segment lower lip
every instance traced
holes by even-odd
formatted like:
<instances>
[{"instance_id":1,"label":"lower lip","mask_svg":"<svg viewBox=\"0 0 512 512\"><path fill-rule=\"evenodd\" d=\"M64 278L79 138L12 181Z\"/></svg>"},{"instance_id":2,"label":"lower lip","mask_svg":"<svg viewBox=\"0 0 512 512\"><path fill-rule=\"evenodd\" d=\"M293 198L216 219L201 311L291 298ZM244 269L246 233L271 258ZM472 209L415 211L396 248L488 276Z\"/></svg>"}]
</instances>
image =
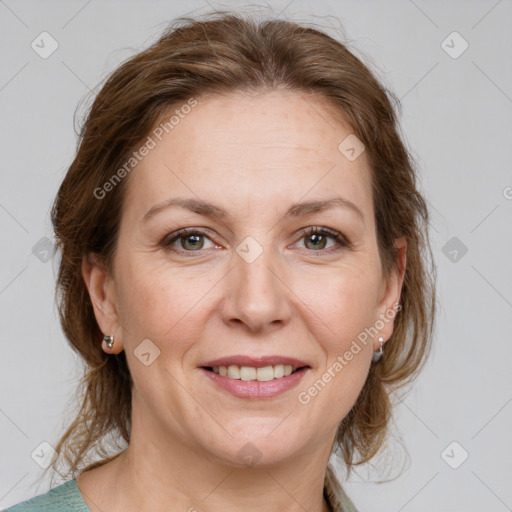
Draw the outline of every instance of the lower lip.
<instances>
[{"instance_id":1,"label":"lower lip","mask_svg":"<svg viewBox=\"0 0 512 512\"><path fill-rule=\"evenodd\" d=\"M262 398L270 398L278 395L296 386L301 380L310 368L305 367L287 376L275 379L271 381L244 381L223 376L203 368L200 368L214 383L238 397L243 398L255 399Z\"/></svg>"}]
</instances>

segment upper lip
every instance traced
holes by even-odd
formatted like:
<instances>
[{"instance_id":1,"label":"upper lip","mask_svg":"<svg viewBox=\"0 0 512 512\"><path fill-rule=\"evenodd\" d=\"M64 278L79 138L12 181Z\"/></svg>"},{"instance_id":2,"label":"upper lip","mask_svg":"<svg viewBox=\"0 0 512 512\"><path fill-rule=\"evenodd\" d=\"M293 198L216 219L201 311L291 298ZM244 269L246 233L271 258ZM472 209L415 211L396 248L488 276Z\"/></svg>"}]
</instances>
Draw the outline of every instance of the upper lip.
<instances>
[{"instance_id":1,"label":"upper lip","mask_svg":"<svg viewBox=\"0 0 512 512\"><path fill-rule=\"evenodd\" d=\"M285 365L289 365L295 368L299 368L309 366L304 362L295 358L277 355L262 356L256 357L241 355L234 355L209 361L203 364L202 367L213 367L237 365L238 366L259 367L272 366L281 364Z\"/></svg>"}]
</instances>

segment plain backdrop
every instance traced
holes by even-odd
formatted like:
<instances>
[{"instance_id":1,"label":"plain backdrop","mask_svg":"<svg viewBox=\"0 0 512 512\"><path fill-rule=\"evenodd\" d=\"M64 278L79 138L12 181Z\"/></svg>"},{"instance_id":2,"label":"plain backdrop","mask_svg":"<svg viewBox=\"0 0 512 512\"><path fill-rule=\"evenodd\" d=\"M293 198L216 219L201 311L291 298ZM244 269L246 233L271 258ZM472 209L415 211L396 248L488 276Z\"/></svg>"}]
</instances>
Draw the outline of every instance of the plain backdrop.
<instances>
[{"instance_id":1,"label":"plain backdrop","mask_svg":"<svg viewBox=\"0 0 512 512\"><path fill-rule=\"evenodd\" d=\"M511 350L512 290L511 254L512 244L512 4L511 0L451 1L400 0L384 1L290 0L271 2L273 12L294 21L318 23L336 37L348 37L352 48L402 100L401 124L405 139L421 169L420 185L432 208L430 231L438 277L439 310L432 359L408 395L397 400L388 452L382 455L377 468L363 465L343 485L361 512L504 511L512 508L511 436L512 404ZM46 491L45 480L35 483L42 472L36 456L55 443L68 422L80 365L61 332L53 297L57 260L52 254L52 232L48 209L74 154L76 140L74 112L92 88L121 62L155 40L169 21L182 14L202 14L214 8L245 7L244 2L168 1L28 1L0 0L0 224L1 228L0 303L1 329L0 388L0 509ZM342 465L332 459L343 479Z\"/></svg>"}]
</instances>

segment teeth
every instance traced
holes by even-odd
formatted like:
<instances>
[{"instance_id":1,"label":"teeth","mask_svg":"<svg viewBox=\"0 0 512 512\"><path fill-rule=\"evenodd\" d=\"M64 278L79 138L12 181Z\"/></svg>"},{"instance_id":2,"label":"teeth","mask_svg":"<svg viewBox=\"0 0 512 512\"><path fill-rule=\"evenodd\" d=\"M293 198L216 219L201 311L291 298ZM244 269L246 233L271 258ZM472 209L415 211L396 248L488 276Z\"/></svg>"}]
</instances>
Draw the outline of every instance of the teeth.
<instances>
[{"instance_id":1,"label":"teeth","mask_svg":"<svg viewBox=\"0 0 512 512\"><path fill-rule=\"evenodd\" d=\"M275 371L273 367L274 366L266 366L268 367L263 367L257 368L256 373L256 379L259 381L269 381L274 379L275 377Z\"/></svg>"},{"instance_id":2,"label":"teeth","mask_svg":"<svg viewBox=\"0 0 512 512\"><path fill-rule=\"evenodd\" d=\"M256 380L261 382L268 381L285 376L288 376L296 370L297 368L287 365L278 364L278 365L262 367L259 368L235 365L214 367L213 370L216 373L233 379L245 381L252 381Z\"/></svg>"},{"instance_id":3,"label":"teeth","mask_svg":"<svg viewBox=\"0 0 512 512\"><path fill-rule=\"evenodd\" d=\"M284 365L277 365L273 367L274 369L274 377L276 378L280 378L284 376Z\"/></svg>"},{"instance_id":4,"label":"teeth","mask_svg":"<svg viewBox=\"0 0 512 512\"><path fill-rule=\"evenodd\" d=\"M243 366L239 368L238 366L228 366L228 376L230 376L230 370L234 368L235 370L234 374L238 373L239 377L238 378L244 381L249 381L257 379L257 372L256 368L250 367L245 367Z\"/></svg>"},{"instance_id":5,"label":"teeth","mask_svg":"<svg viewBox=\"0 0 512 512\"><path fill-rule=\"evenodd\" d=\"M238 379L242 378L244 380L250 380L248 379L244 379L242 375L241 374L240 368L237 366L232 365L227 368L227 376L233 379Z\"/></svg>"}]
</instances>

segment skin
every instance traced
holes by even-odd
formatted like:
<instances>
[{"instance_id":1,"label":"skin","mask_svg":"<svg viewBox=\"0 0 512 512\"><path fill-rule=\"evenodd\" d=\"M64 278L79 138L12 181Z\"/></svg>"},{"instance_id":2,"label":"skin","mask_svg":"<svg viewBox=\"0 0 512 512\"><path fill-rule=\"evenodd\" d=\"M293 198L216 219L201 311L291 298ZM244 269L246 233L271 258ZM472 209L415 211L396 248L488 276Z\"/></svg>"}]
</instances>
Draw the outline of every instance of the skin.
<instances>
[{"instance_id":1,"label":"skin","mask_svg":"<svg viewBox=\"0 0 512 512\"><path fill-rule=\"evenodd\" d=\"M361 333L399 302L404 270L383 274L377 246L369 167L365 154L350 162L337 147L353 130L320 99L294 92L274 91L197 98L199 103L130 173L112 276L96 261L83 261L83 273L101 331L115 336L112 354L125 350L134 383L132 403L132 433L129 448L114 460L76 478L89 509L108 511L175 510L225 511L328 511L323 495L323 480L338 424L352 408L364 384L379 337L389 340L394 328L390 320L308 404L301 404L296 396L316 382ZM253 400L238 398L215 386L199 369L206 361L235 354L293 356L312 367L297 387L273 398ZM153 206L177 196L207 200L229 211L229 219L216 220L175 206L162 210L145 223L142 219ZM323 200L338 196L350 200L361 210L364 220L347 206L294 218L283 218L284 211L299 201ZM339 231L353 243L351 248L337 246L336 240L328 237L317 250L314 237L300 233L311 225ZM171 244L176 252L167 252L161 243L180 228L198 228L207 233L194 247L189 235ZM251 264L238 255L235 249L248 237L253 237L264 251ZM147 338L160 350L160 356L146 367L133 352ZM240 462L238 451L250 441L262 456L256 465L248 467ZM405 240L396 240L403 270L405 266Z\"/></svg>"}]
</instances>

